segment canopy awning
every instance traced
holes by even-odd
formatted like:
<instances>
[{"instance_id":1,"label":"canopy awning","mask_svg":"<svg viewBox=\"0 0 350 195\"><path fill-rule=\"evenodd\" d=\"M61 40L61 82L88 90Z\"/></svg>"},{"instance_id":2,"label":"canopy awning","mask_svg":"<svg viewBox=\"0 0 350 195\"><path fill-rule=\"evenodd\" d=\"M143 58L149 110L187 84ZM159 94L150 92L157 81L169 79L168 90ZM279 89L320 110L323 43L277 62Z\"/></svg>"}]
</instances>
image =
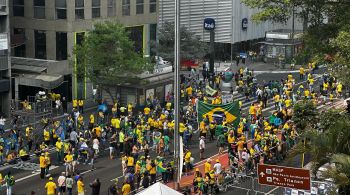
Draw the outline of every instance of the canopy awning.
<instances>
[{"instance_id":1,"label":"canopy awning","mask_svg":"<svg viewBox=\"0 0 350 195\"><path fill-rule=\"evenodd\" d=\"M18 64L14 65L10 68L13 70L21 72L22 71L32 73L41 73L47 70L47 68L45 67L34 66L28 65L21 65Z\"/></svg>"},{"instance_id":2,"label":"canopy awning","mask_svg":"<svg viewBox=\"0 0 350 195\"><path fill-rule=\"evenodd\" d=\"M18 80L18 84L21 85L27 86L38 87L46 89L53 89L59 86L63 83L64 79L65 78L61 75L56 75L42 74L38 75L32 74L20 74L17 76Z\"/></svg>"}]
</instances>

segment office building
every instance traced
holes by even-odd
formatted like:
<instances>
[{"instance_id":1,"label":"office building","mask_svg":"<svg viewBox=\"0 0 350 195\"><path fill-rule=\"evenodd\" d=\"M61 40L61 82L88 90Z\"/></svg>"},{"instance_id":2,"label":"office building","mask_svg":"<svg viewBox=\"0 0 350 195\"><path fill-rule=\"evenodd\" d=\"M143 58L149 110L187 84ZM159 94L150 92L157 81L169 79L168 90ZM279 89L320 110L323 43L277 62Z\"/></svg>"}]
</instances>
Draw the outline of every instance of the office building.
<instances>
[{"instance_id":1,"label":"office building","mask_svg":"<svg viewBox=\"0 0 350 195\"><path fill-rule=\"evenodd\" d=\"M157 18L157 0L49 0L10 0L11 10L11 17L10 22L11 30L11 34L16 37L13 44L17 45L12 50L16 60L13 64L16 68L13 76L15 80L15 99L23 98L27 95L32 95L37 89L42 88L49 91L61 93L69 93L64 95L68 97L88 99L92 93L92 86L84 79L79 79L73 75L72 54L72 50L75 44L79 44L83 39L85 32L93 28L94 23L106 20L116 20L128 27L131 33L131 37L135 43L135 50L146 55L150 52L149 45L149 39L155 39ZM29 81L32 85L26 85ZM37 75L41 75L39 79Z\"/></svg>"},{"instance_id":2,"label":"office building","mask_svg":"<svg viewBox=\"0 0 350 195\"><path fill-rule=\"evenodd\" d=\"M201 38L204 42L209 42L211 33L203 28L204 20L206 18L211 18L215 20L215 46L217 58L225 59L229 59L230 55L234 53L246 52L250 50L258 50L259 46L258 42L265 40L265 32L278 29L292 29L292 19L285 24L281 24L269 22L256 23L251 20L251 16L259 10L249 8L240 1L242 0L219 0L215 1L211 0L188 0L186 1L181 1L180 10L180 24L185 26ZM170 22L174 21L175 7L173 0L159 0L159 11L158 24L161 25L165 22ZM295 29L301 29L301 21L295 19Z\"/></svg>"},{"instance_id":3,"label":"office building","mask_svg":"<svg viewBox=\"0 0 350 195\"><path fill-rule=\"evenodd\" d=\"M10 56L9 46L10 42L9 41L10 36L9 31L9 7L8 0L0 0L0 115L9 116L11 92L10 88L10 84L11 78L10 80L11 70L10 61L9 54Z\"/></svg>"}]
</instances>

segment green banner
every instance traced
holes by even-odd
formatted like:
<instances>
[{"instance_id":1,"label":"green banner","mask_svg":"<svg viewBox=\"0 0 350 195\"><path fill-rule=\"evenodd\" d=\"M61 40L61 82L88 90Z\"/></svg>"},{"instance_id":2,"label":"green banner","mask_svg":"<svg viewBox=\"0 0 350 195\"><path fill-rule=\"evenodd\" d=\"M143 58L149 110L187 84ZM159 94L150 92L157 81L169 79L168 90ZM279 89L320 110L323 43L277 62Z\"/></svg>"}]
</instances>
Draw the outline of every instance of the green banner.
<instances>
[{"instance_id":1,"label":"green banner","mask_svg":"<svg viewBox=\"0 0 350 195\"><path fill-rule=\"evenodd\" d=\"M217 92L218 91L212 88L208 85L206 87L206 94L210 95L211 96L215 95Z\"/></svg>"},{"instance_id":2,"label":"green banner","mask_svg":"<svg viewBox=\"0 0 350 195\"><path fill-rule=\"evenodd\" d=\"M234 102L227 104L216 105L204 103L203 101L198 101L198 122L200 122L205 118L208 116L210 121L215 120L221 122L225 116L227 122L233 124L235 128L236 127L238 126L240 119L240 113L239 106L238 102Z\"/></svg>"}]
</instances>

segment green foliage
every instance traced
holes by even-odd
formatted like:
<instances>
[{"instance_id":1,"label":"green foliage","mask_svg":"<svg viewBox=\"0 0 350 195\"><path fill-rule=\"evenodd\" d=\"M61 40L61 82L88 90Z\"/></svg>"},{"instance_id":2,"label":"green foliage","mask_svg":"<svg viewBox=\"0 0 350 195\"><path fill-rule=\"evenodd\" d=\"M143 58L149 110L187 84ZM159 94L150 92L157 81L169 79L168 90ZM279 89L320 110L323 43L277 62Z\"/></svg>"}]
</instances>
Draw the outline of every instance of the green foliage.
<instances>
[{"instance_id":1,"label":"green foliage","mask_svg":"<svg viewBox=\"0 0 350 195\"><path fill-rule=\"evenodd\" d=\"M294 105L294 113L292 119L296 125L296 126L300 131L304 131L305 130L307 126L311 127L315 124L316 120L316 118L318 115L316 108L312 101L301 101L303 102L299 102Z\"/></svg>"},{"instance_id":2,"label":"green foliage","mask_svg":"<svg viewBox=\"0 0 350 195\"><path fill-rule=\"evenodd\" d=\"M284 23L290 18L291 14L291 9L293 6L293 0L263 0L265 1L257 0L242 0L242 4L243 3L249 7L259 9L259 12L258 12L252 16L252 19L257 22L267 21L271 21L280 23Z\"/></svg>"},{"instance_id":3,"label":"green foliage","mask_svg":"<svg viewBox=\"0 0 350 195\"><path fill-rule=\"evenodd\" d=\"M334 62L332 63L330 67L332 71L333 74L342 81L345 85L349 85L350 83L350 76L349 78L350 72L350 27L348 30L340 31L337 37L333 39L331 39L331 45L333 48L335 52Z\"/></svg>"},{"instance_id":4,"label":"green foliage","mask_svg":"<svg viewBox=\"0 0 350 195\"><path fill-rule=\"evenodd\" d=\"M313 122L319 124L313 128L307 128L302 135L301 139L306 139L307 141L304 146L304 143L300 142L294 147L290 153L290 158L304 153L311 153L311 160L312 164L311 169L315 176L320 167L327 163L331 163L337 161L335 157L340 154L350 155L350 117L346 114L340 114L340 110L330 110L320 114L318 118ZM328 177L333 178L337 185L348 185L349 175L349 170L345 171L343 165L336 163L335 169L329 169L328 175L323 177ZM343 179L339 180L341 177L333 173L339 173L341 172L346 172L346 180Z\"/></svg>"},{"instance_id":5,"label":"green foliage","mask_svg":"<svg viewBox=\"0 0 350 195\"><path fill-rule=\"evenodd\" d=\"M76 72L78 76L82 77L83 74L92 82L101 88L105 88L126 83L135 83L139 81L137 75L153 67L139 54L134 51L133 44L129 39L129 37L124 27L120 24L108 21L108 22L95 24L94 29L88 32L83 41L82 45L78 45L74 48L74 52L76 61Z\"/></svg>"},{"instance_id":6,"label":"green foliage","mask_svg":"<svg viewBox=\"0 0 350 195\"><path fill-rule=\"evenodd\" d=\"M326 178L332 178L338 186L340 192L339 194L346 192L347 195L350 191L350 155L346 154L333 154L331 162L336 164L334 165L336 166L331 166L327 168L327 170L322 175Z\"/></svg>"},{"instance_id":7,"label":"green foliage","mask_svg":"<svg viewBox=\"0 0 350 195\"><path fill-rule=\"evenodd\" d=\"M200 59L204 57L207 53L208 45L200 40L200 37L196 36L193 32L189 31L187 27L181 25L180 30L180 55L182 59ZM158 53L159 56L163 57L166 61L174 62L174 36L175 34L174 23L166 22L159 29L158 37L159 43L151 42L151 45L153 45L152 50L153 53Z\"/></svg>"}]
</instances>

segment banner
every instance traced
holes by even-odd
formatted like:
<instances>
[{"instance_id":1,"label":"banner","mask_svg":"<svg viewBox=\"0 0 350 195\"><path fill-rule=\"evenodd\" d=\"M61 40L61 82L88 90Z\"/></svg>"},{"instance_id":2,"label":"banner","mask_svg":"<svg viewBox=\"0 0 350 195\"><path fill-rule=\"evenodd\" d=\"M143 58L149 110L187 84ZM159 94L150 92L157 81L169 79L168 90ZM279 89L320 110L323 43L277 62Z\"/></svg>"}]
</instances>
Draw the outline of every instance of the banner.
<instances>
[{"instance_id":1,"label":"banner","mask_svg":"<svg viewBox=\"0 0 350 195\"><path fill-rule=\"evenodd\" d=\"M206 89L206 94L210 95L211 96L215 95L216 92L217 94L217 90L216 90L212 88L208 85L207 84L205 91Z\"/></svg>"},{"instance_id":2,"label":"banner","mask_svg":"<svg viewBox=\"0 0 350 195\"><path fill-rule=\"evenodd\" d=\"M239 123L240 119L240 115L239 106L238 102L234 102L226 104L216 105L204 103L203 101L198 101L198 122L200 122L205 118L208 116L210 121L215 120L219 123L223 122L222 121L225 116L227 122L229 123L233 123L234 127L237 127Z\"/></svg>"},{"instance_id":3,"label":"banner","mask_svg":"<svg viewBox=\"0 0 350 195\"><path fill-rule=\"evenodd\" d=\"M179 136L179 149L180 147L179 152L179 156L180 154L179 159L179 168L180 170L179 169L180 177L180 181L181 179L183 168L184 160L183 145L183 141L181 136Z\"/></svg>"}]
</instances>

